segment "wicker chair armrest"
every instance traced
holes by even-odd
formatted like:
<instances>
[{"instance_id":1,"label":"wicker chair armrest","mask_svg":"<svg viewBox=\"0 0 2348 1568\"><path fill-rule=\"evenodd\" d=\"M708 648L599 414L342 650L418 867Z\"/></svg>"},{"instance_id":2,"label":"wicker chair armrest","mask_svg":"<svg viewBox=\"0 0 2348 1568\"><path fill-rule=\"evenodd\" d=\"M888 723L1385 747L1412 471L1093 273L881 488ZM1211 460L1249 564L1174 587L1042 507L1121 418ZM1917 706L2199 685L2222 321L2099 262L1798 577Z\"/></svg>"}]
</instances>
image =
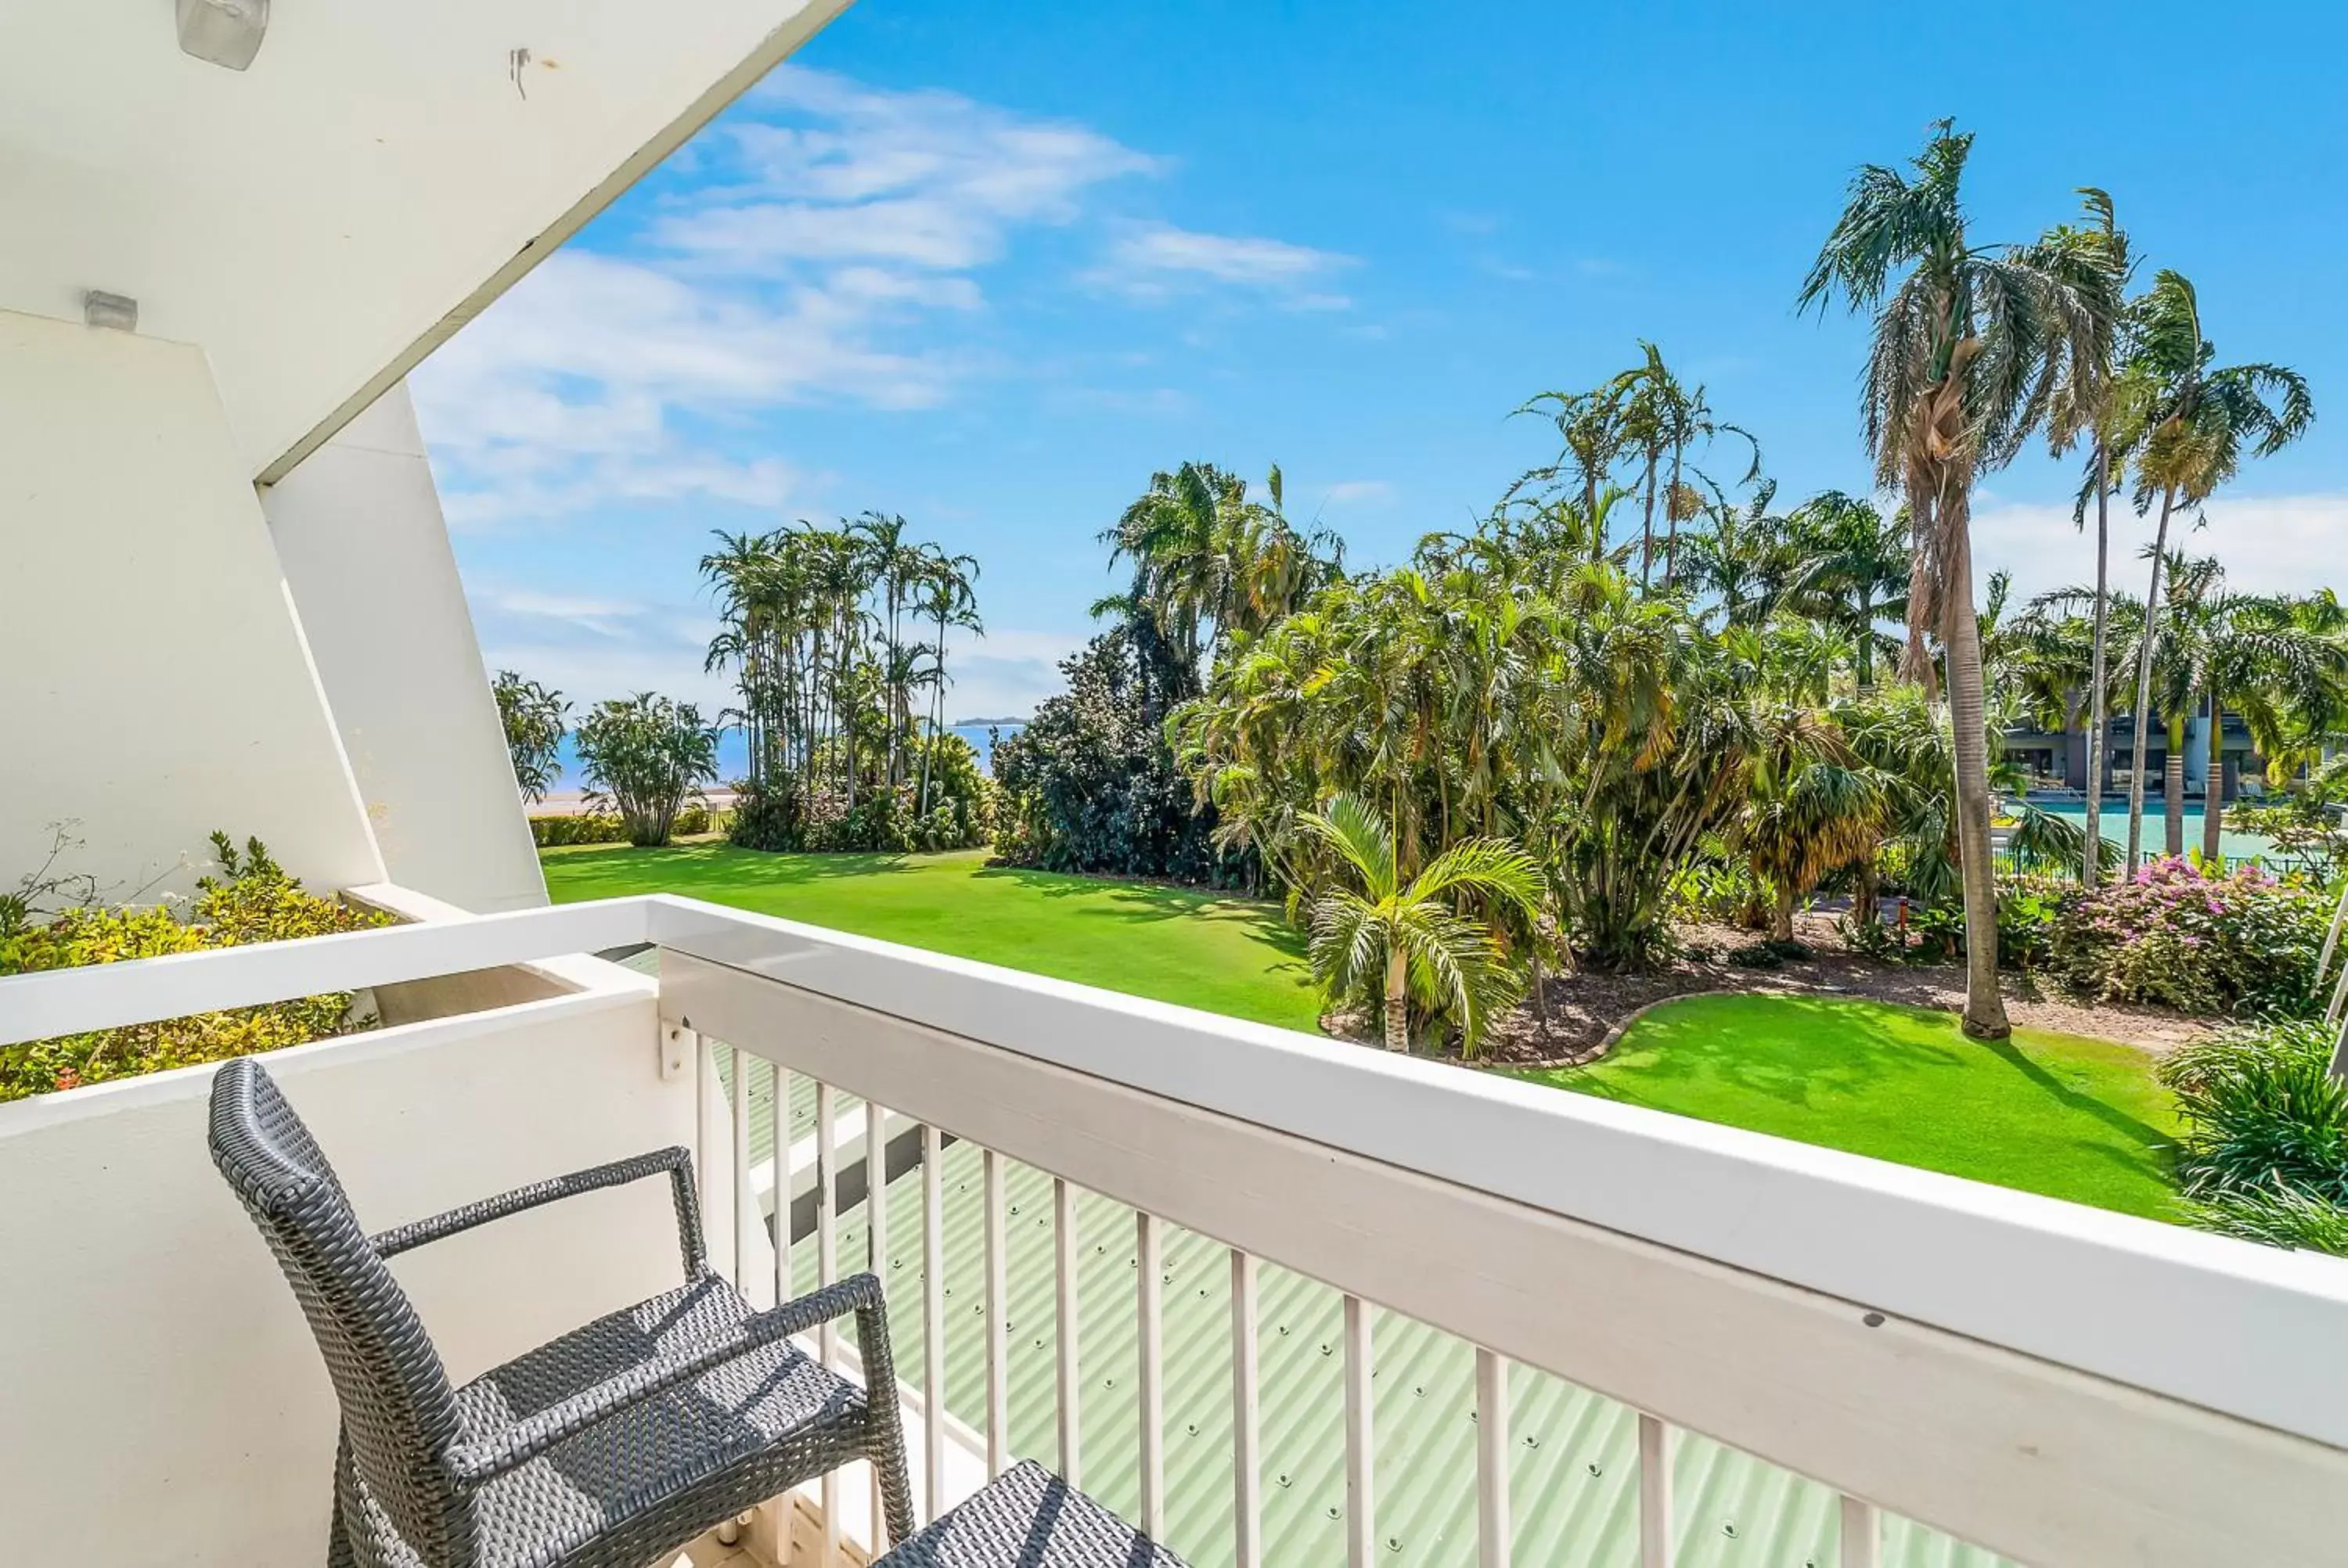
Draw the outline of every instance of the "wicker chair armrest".
<instances>
[{"instance_id":1,"label":"wicker chair armrest","mask_svg":"<svg viewBox=\"0 0 2348 1568\"><path fill-rule=\"evenodd\" d=\"M737 1358L853 1313L863 1326L859 1338L885 1334L883 1289L876 1275L865 1272L749 1317L722 1337L693 1347L690 1350L645 1362L482 1439L454 1443L443 1450L442 1462L458 1489L472 1491L538 1457L557 1445L653 1397Z\"/></svg>"},{"instance_id":2,"label":"wicker chair armrest","mask_svg":"<svg viewBox=\"0 0 2348 1568\"><path fill-rule=\"evenodd\" d=\"M378 1255L386 1258L509 1216L557 1201L664 1173L671 1177L685 1277L698 1277L706 1268L704 1235L694 1182L693 1155L689 1150L677 1145L528 1185L381 1233L368 1239Z\"/></svg>"}]
</instances>

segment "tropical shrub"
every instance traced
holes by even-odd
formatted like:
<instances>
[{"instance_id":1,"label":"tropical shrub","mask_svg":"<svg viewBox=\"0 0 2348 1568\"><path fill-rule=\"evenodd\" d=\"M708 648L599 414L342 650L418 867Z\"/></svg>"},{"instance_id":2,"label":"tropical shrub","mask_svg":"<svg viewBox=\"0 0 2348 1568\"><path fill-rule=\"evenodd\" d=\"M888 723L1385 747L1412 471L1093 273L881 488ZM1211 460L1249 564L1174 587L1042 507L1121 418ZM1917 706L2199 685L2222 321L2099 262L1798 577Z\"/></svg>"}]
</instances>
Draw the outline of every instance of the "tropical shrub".
<instances>
[{"instance_id":1,"label":"tropical shrub","mask_svg":"<svg viewBox=\"0 0 2348 1568\"><path fill-rule=\"evenodd\" d=\"M734 782L735 804L727 829L729 842L738 847L770 852L794 851L805 847L806 824L804 795L797 774L779 769L760 779L737 780Z\"/></svg>"},{"instance_id":2,"label":"tropical shrub","mask_svg":"<svg viewBox=\"0 0 2348 1568\"><path fill-rule=\"evenodd\" d=\"M46 920L23 922L0 938L0 975L35 972L363 929L388 923L389 917L350 907L308 892L276 865L257 839L240 850L222 834L211 840L222 876L200 880L194 898L185 906L108 907L93 903L64 909ZM0 1102L294 1045L345 1032L353 999L349 993L328 994L0 1048Z\"/></svg>"},{"instance_id":3,"label":"tropical shrub","mask_svg":"<svg viewBox=\"0 0 2348 1568\"><path fill-rule=\"evenodd\" d=\"M1387 1049L1407 1050L1410 1017L1450 1020L1459 1030L1463 1054L1474 1054L1490 1020L1523 995L1523 979L1493 927L1458 912L1462 900L1475 900L1531 917L1542 900L1542 882L1538 866L1516 846L1488 838L1457 842L1406 881L1390 827L1355 796L1340 795L1323 813L1306 813L1303 826L1328 847L1344 871L1312 905L1310 961L1327 999L1337 1004L1367 999L1380 1007Z\"/></svg>"},{"instance_id":4,"label":"tropical shrub","mask_svg":"<svg viewBox=\"0 0 2348 1568\"><path fill-rule=\"evenodd\" d=\"M542 800L559 771L559 749L565 729L570 706L560 692L549 690L510 670L498 671L492 686L517 784L526 801Z\"/></svg>"},{"instance_id":5,"label":"tropical shrub","mask_svg":"<svg viewBox=\"0 0 2348 1568\"><path fill-rule=\"evenodd\" d=\"M624 818L610 813L583 812L575 814L538 815L528 818L534 843L539 848L629 842L630 829ZM677 812L670 829L675 835L697 835L711 832L727 814L715 813L704 802L689 802Z\"/></svg>"},{"instance_id":6,"label":"tropical shrub","mask_svg":"<svg viewBox=\"0 0 2348 1568\"><path fill-rule=\"evenodd\" d=\"M716 733L704 724L696 706L644 692L629 699L601 702L577 727L577 746L590 790L587 803L595 807L614 805L626 825L629 841L641 847L666 845L679 812L716 776Z\"/></svg>"},{"instance_id":7,"label":"tropical shrub","mask_svg":"<svg viewBox=\"0 0 2348 1568\"><path fill-rule=\"evenodd\" d=\"M2076 893L2065 901L2053 931L2045 965L2071 989L2101 1000L2156 1003L2192 1013L2301 1016L2316 1009L2314 968L2333 907L2322 893L2302 883L2279 881L2253 865L2213 876L2182 857L2147 862L2134 876Z\"/></svg>"},{"instance_id":8,"label":"tropical shrub","mask_svg":"<svg viewBox=\"0 0 2348 1568\"><path fill-rule=\"evenodd\" d=\"M1200 806L1160 729L1163 707L1129 629L1101 635L1061 664L1069 690L1041 703L1026 727L994 748L994 771L1000 793L994 828L996 851L1005 862L1058 871L1099 873L1207 882L1229 876L1231 867L1211 841L1217 820L1213 806Z\"/></svg>"},{"instance_id":9,"label":"tropical shrub","mask_svg":"<svg viewBox=\"0 0 2348 1568\"><path fill-rule=\"evenodd\" d=\"M2334 1033L2321 1024L2300 1020L2231 1030L2177 1053L2162 1064L2159 1076L2174 1091L2188 1130L2179 1148L2177 1171L2194 1219L2208 1227L2273 1245L2348 1255L2348 1082L2331 1074Z\"/></svg>"},{"instance_id":10,"label":"tropical shrub","mask_svg":"<svg viewBox=\"0 0 2348 1568\"><path fill-rule=\"evenodd\" d=\"M1998 902L2001 965L2014 968L2035 968L2044 965L2054 953L2055 934L2063 920L2066 905L2079 891L2076 880L2056 873L2029 873L1999 879Z\"/></svg>"}]
</instances>

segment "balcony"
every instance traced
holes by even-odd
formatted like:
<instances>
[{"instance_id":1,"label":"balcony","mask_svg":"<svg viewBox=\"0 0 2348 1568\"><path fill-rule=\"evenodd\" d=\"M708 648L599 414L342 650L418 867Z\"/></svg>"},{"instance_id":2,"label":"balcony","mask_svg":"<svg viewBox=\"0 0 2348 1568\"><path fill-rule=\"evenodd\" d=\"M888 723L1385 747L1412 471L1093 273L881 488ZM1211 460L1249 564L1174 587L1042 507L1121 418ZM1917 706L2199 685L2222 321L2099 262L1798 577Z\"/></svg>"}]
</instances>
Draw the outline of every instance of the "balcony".
<instances>
[{"instance_id":1,"label":"balcony","mask_svg":"<svg viewBox=\"0 0 2348 1568\"><path fill-rule=\"evenodd\" d=\"M1268 1564L2285 1564L2337 1562L2348 1502L2348 1266L665 897L497 915L0 981L0 1043L358 987L511 1002L278 1053L269 1061L376 1228L557 1172L672 1143L696 1150L713 1252L756 1301L870 1266L887 1281L921 1512L962 1497L1016 1456L1051 1463L1204 1568ZM335 1416L323 1368L288 1291L204 1153L201 1067L1 1107L0 1561L270 1564L318 1559ZM541 1212L401 1259L396 1268L458 1377L674 1282L673 1222L663 1194L640 1186ZM869 1555L869 1480L850 1472L764 1510L734 1562L855 1563ZM644 974L579 956L645 944ZM520 965L536 979L503 991L479 977ZM812 1347L853 1370L849 1342Z\"/></svg>"}]
</instances>

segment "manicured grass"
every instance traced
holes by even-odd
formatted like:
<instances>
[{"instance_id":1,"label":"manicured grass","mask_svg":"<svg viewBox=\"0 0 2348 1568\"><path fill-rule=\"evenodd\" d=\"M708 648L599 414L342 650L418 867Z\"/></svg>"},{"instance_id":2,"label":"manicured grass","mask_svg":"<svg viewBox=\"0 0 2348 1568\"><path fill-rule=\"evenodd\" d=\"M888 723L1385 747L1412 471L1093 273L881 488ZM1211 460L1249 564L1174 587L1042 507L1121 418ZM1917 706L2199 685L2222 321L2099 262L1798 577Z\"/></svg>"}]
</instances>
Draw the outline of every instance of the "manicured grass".
<instances>
[{"instance_id":1,"label":"manicured grass","mask_svg":"<svg viewBox=\"0 0 2348 1568\"><path fill-rule=\"evenodd\" d=\"M2166 1147L2176 1132L2172 1105L2142 1052L2111 1042L2026 1030L1996 1046L1964 1040L1951 1015L1843 998L1693 997L1651 1011L1601 1061L1583 1069L1523 1071L1534 1081L2150 1217L2173 1216ZM559 902L661 890L1288 1028L1313 1030L1318 1009L1297 937L1267 905L1193 891L984 866L984 851L937 856L772 856L704 842L653 851L600 845L541 852L551 894Z\"/></svg>"},{"instance_id":2,"label":"manicured grass","mask_svg":"<svg viewBox=\"0 0 2348 1568\"><path fill-rule=\"evenodd\" d=\"M1521 1076L1560 1087L2153 1218L2175 1217L2166 1149L2177 1131L2173 1105L2143 1052L2112 1042L2026 1030L1996 1045L1966 1040L1952 1015L1863 1000L1785 996L1711 996L1673 1002L1644 1015L1601 1061L1581 1069L1526 1071Z\"/></svg>"},{"instance_id":3,"label":"manicured grass","mask_svg":"<svg viewBox=\"0 0 2348 1568\"><path fill-rule=\"evenodd\" d=\"M1297 938L1270 906L1202 892L1023 870L987 868L984 850L932 856L769 855L708 842L652 850L600 845L543 851L541 856L550 892L557 903L656 891L668 892L1291 1029L1313 1030L1319 1008Z\"/></svg>"}]
</instances>

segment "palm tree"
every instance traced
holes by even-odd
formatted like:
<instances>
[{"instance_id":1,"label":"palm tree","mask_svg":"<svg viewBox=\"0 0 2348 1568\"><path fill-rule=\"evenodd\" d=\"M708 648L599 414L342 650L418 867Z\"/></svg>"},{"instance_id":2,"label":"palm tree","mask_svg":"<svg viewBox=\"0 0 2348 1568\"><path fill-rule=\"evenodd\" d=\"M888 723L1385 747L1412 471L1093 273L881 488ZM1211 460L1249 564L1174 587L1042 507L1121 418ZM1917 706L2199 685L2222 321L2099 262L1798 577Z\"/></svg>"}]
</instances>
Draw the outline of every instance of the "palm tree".
<instances>
[{"instance_id":1,"label":"palm tree","mask_svg":"<svg viewBox=\"0 0 2348 1568\"><path fill-rule=\"evenodd\" d=\"M1801 504L1787 518L1792 546L1800 561L1787 596L1797 611L1836 627L1850 641L1855 684L1861 692L1873 689L1878 620L1904 618L1904 597L1911 569L1906 518L1899 513L1887 520L1871 502L1828 490Z\"/></svg>"},{"instance_id":2,"label":"palm tree","mask_svg":"<svg viewBox=\"0 0 2348 1568\"><path fill-rule=\"evenodd\" d=\"M1853 178L1847 203L1799 293L1800 309L1824 308L1837 296L1875 316L1874 339L1861 397L1862 424L1881 485L1905 495L1916 548L1909 598L1908 674L1927 676L1926 635L1938 635L1945 655L1957 786L1969 969L1964 1030L1978 1039L2010 1034L1997 975L1997 927L1982 653L1974 611L1969 509L1975 476L2010 460L2042 420L2069 362L2102 354L2115 312L2112 279L2103 271L2079 269L2041 245L1995 251L1971 243L1961 198L1961 180L1972 138L1940 121L1910 173L1870 164Z\"/></svg>"},{"instance_id":3,"label":"palm tree","mask_svg":"<svg viewBox=\"0 0 2348 1568\"><path fill-rule=\"evenodd\" d=\"M916 584L919 612L934 622L938 635L932 651L934 661L929 679L932 696L929 741L922 748L915 815L925 815L928 808L928 786L932 756L942 729L944 693L947 683L945 643L950 626L980 633L983 627L977 611L974 589L980 565L971 555L947 556L934 549L926 556L922 571Z\"/></svg>"},{"instance_id":4,"label":"palm tree","mask_svg":"<svg viewBox=\"0 0 2348 1568\"><path fill-rule=\"evenodd\" d=\"M1460 899L1478 898L1532 919L1541 897L1541 873L1530 858L1504 841L1476 837L1455 844L1405 884L1392 832L1357 796L1334 796L1324 813L1306 813L1302 825L1332 852L1357 886L1334 886L1313 901L1310 958L1332 1000L1356 995L1376 979L1384 1003L1385 1043L1393 1051L1408 1048L1407 1013L1410 1000L1452 1014L1462 1030L1463 1054L1473 1054L1492 1015L1514 1002L1520 988L1491 927L1457 912Z\"/></svg>"},{"instance_id":5,"label":"palm tree","mask_svg":"<svg viewBox=\"0 0 2348 1568\"><path fill-rule=\"evenodd\" d=\"M2086 886L2098 884L2104 859L2100 812L2108 725L2109 498L2116 483L2115 458L2125 451L2141 421L2148 383L2144 376L2124 374L2116 333L2101 356L2084 354L2066 362L2062 380L2057 384L2048 418L2049 449L2059 457L2084 436L2090 441L2087 484L2094 491L2097 535L2096 574L2092 614L2085 814L2081 875ZM2109 272L2116 291L2124 291L2133 270L2127 234L2116 228L2115 210L2108 193L2093 188L2082 188L2089 220L2085 225L2058 227L2046 237L2049 249L2075 252L2078 265ZM2085 527L2085 492L2074 520Z\"/></svg>"},{"instance_id":6,"label":"palm tree","mask_svg":"<svg viewBox=\"0 0 2348 1568\"><path fill-rule=\"evenodd\" d=\"M2167 600L2161 586L2173 508L2179 502L2197 507L2237 474L2245 456L2269 456L2302 436L2314 418L2305 378L2285 366L2259 363L2212 369L2216 348L2203 334L2196 290L2188 279L2165 268L2130 313L2135 340L2130 365L2154 384L2137 455L2136 503L2140 514L2158 503L2146 633L2139 642L2127 864L2132 870L2140 861L2147 733L2159 617Z\"/></svg>"},{"instance_id":7,"label":"palm tree","mask_svg":"<svg viewBox=\"0 0 2348 1568\"><path fill-rule=\"evenodd\" d=\"M1885 782L1856 755L1831 718L1801 703L1772 702L1756 718L1746 808L1736 827L1736 842L1756 880L1770 890L1773 897L1771 935L1781 941L1792 939L1795 905L1828 874L1872 855L1883 837L1887 806Z\"/></svg>"}]
</instances>

